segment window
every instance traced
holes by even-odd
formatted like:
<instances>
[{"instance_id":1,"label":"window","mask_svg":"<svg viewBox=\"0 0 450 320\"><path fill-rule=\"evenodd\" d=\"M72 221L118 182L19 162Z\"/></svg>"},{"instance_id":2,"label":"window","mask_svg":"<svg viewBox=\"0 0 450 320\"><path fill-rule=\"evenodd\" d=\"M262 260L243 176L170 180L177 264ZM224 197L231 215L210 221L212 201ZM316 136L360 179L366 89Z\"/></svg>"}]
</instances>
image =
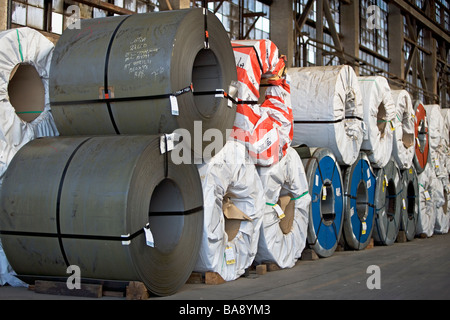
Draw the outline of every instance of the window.
<instances>
[{"instance_id":1,"label":"window","mask_svg":"<svg viewBox=\"0 0 450 320\"><path fill-rule=\"evenodd\" d=\"M12 14L11 19L12 23L23 26L28 26L40 30L44 30L44 0L13 0L12 3Z\"/></svg>"},{"instance_id":2,"label":"window","mask_svg":"<svg viewBox=\"0 0 450 320\"><path fill-rule=\"evenodd\" d=\"M317 11L317 6L316 1L314 1L310 10L307 20L303 26L301 32L297 34L297 44L295 65L299 66L326 65L335 65L340 63L338 58L336 56L334 49L326 44L335 45L331 33L328 22L325 15L319 15ZM340 1L336 0L329 0L331 14L334 22L334 26L337 32L340 33L340 23L341 19L340 14ZM304 11L309 0L294 0L294 10L296 13L298 19ZM316 23L318 15L323 18L323 34L322 39L318 38L319 34L316 29ZM316 53L319 47L324 53L322 60L318 62ZM325 45L321 46L323 42Z\"/></svg>"},{"instance_id":3,"label":"window","mask_svg":"<svg viewBox=\"0 0 450 320\"><path fill-rule=\"evenodd\" d=\"M244 0L243 2L244 14L250 15L253 13L263 13L263 16L251 16L243 17L243 27L242 34L243 38L254 39L268 39L270 36L270 7L256 0ZM213 12L216 12L216 15L223 25L226 31L227 31L231 40L239 39L239 0L229 0L221 3L217 1L208 3L208 9ZM201 6L201 1L194 1L191 5Z\"/></svg>"}]
</instances>

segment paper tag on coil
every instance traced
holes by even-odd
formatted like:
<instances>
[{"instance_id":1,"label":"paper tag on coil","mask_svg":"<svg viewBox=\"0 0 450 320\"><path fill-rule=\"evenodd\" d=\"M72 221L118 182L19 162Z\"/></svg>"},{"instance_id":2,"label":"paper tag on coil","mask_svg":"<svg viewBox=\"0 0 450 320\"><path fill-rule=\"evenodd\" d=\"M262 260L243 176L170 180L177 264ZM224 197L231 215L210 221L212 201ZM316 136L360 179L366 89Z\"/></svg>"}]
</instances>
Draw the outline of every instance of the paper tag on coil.
<instances>
[{"instance_id":1,"label":"paper tag on coil","mask_svg":"<svg viewBox=\"0 0 450 320\"><path fill-rule=\"evenodd\" d=\"M424 192L425 198L427 201L431 200L431 197L428 191L429 190L425 190Z\"/></svg>"},{"instance_id":2,"label":"paper tag on coil","mask_svg":"<svg viewBox=\"0 0 450 320\"><path fill-rule=\"evenodd\" d=\"M179 115L179 110L178 106L177 97L173 95L170 95L171 112L172 115Z\"/></svg>"},{"instance_id":3,"label":"paper tag on coil","mask_svg":"<svg viewBox=\"0 0 450 320\"><path fill-rule=\"evenodd\" d=\"M326 188L327 190L326 186L323 186L322 191L322 200L325 201L327 197L327 193Z\"/></svg>"},{"instance_id":4,"label":"paper tag on coil","mask_svg":"<svg viewBox=\"0 0 450 320\"><path fill-rule=\"evenodd\" d=\"M341 191L339 187L335 189L337 190L335 192L337 197L340 197L341 195Z\"/></svg>"},{"instance_id":5,"label":"paper tag on coil","mask_svg":"<svg viewBox=\"0 0 450 320\"><path fill-rule=\"evenodd\" d=\"M273 207L277 214L279 218L279 219L283 219L285 216L285 215L283 211L279 205L277 204L276 203Z\"/></svg>"},{"instance_id":6,"label":"paper tag on coil","mask_svg":"<svg viewBox=\"0 0 450 320\"><path fill-rule=\"evenodd\" d=\"M362 222L362 235L365 235L366 233L367 227L367 223L366 222Z\"/></svg>"},{"instance_id":7,"label":"paper tag on coil","mask_svg":"<svg viewBox=\"0 0 450 320\"><path fill-rule=\"evenodd\" d=\"M228 265L236 263L236 261L234 253L233 248L229 246L227 246L225 250L225 256L226 264Z\"/></svg>"},{"instance_id":8,"label":"paper tag on coil","mask_svg":"<svg viewBox=\"0 0 450 320\"><path fill-rule=\"evenodd\" d=\"M403 210L406 210L406 202L404 198L402 200Z\"/></svg>"},{"instance_id":9,"label":"paper tag on coil","mask_svg":"<svg viewBox=\"0 0 450 320\"><path fill-rule=\"evenodd\" d=\"M368 182L366 183L367 185L367 189L370 189L371 185L371 180L370 179L366 181Z\"/></svg>"},{"instance_id":10,"label":"paper tag on coil","mask_svg":"<svg viewBox=\"0 0 450 320\"><path fill-rule=\"evenodd\" d=\"M146 245L152 247L154 247L154 239L148 223L147 224L144 228L145 235L146 241Z\"/></svg>"},{"instance_id":11,"label":"paper tag on coil","mask_svg":"<svg viewBox=\"0 0 450 320\"><path fill-rule=\"evenodd\" d=\"M160 150L161 154L165 154L163 153L168 152L174 149L175 141L176 137L177 137L175 133L170 133L172 134L165 134L160 137Z\"/></svg>"}]
</instances>

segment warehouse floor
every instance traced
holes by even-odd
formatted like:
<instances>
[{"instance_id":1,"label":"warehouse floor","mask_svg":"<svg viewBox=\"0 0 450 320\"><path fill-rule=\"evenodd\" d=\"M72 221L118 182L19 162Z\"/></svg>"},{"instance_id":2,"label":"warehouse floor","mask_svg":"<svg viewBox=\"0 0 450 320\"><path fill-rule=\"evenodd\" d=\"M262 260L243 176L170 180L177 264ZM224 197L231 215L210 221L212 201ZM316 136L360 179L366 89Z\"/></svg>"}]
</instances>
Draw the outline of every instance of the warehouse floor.
<instances>
[{"instance_id":1,"label":"warehouse floor","mask_svg":"<svg viewBox=\"0 0 450 320\"><path fill-rule=\"evenodd\" d=\"M250 271L249 276L219 285L195 284L186 284L174 295L167 297L157 297L151 296L149 300L261 300L322 300L348 299L369 300L379 299L386 300L396 299L405 300L446 300L450 299L450 234L436 235L427 239L418 239L405 243L397 243L388 247L378 246L361 251L338 251L329 258L309 261L301 260L292 269L273 271L260 275ZM5 287L0 287L0 299L51 300L84 299L77 297L40 294L24 288ZM377 282L372 281L376 273L367 272L370 265L375 265L379 267L380 274L379 281L381 289L368 289L367 283L372 284ZM125 298L103 297L95 300L125 300Z\"/></svg>"}]
</instances>

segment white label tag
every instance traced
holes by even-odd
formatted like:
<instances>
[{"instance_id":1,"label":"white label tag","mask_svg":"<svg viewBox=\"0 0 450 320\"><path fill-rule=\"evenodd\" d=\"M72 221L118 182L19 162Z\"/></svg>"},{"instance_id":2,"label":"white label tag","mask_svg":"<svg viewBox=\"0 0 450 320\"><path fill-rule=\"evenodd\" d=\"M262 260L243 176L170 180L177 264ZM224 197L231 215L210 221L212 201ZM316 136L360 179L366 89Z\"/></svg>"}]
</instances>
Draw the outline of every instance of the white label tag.
<instances>
[{"instance_id":1,"label":"white label tag","mask_svg":"<svg viewBox=\"0 0 450 320\"><path fill-rule=\"evenodd\" d=\"M173 134L164 134L164 135L160 137L160 150L161 154L164 154L166 152L168 152L174 149L175 137L175 133L171 133Z\"/></svg>"},{"instance_id":2,"label":"white label tag","mask_svg":"<svg viewBox=\"0 0 450 320\"><path fill-rule=\"evenodd\" d=\"M227 246L225 250L225 254L226 264L228 265L236 263L234 252L232 247L228 246Z\"/></svg>"},{"instance_id":3,"label":"white label tag","mask_svg":"<svg viewBox=\"0 0 450 320\"><path fill-rule=\"evenodd\" d=\"M341 193L340 188L336 188L336 196L339 197L341 196Z\"/></svg>"},{"instance_id":4,"label":"white label tag","mask_svg":"<svg viewBox=\"0 0 450 320\"><path fill-rule=\"evenodd\" d=\"M322 200L325 201L327 196L327 189L324 185L322 189Z\"/></svg>"},{"instance_id":5,"label":"white label tag","mask_svg":"<svg viewBox=\"0 0 450 320\"><path fill-rule=\"evenodd\" d=\"M362 233L363 235L366 234L367 227L367 223L366 222L362 222Z\"/></svg>"},{"instance_id":6,"label":"white label tag","mask_svg":"<svg viewBox=\"0 0 450 320\"><path fill-rule=\"evenodd\" d=\"M273 207L277 214L279 218L279 219L283 219L285 216L285 215L283 211L279 205L277 204L276 203Z\"/></svg>"},{"instance_id":7,"label":"white label tag","mask_svg":"<svg viewBox=\"0 0 450 320\"><path fill-rule=\"evenodd\" d=\"M426 189L424 192L425 198L427 201L431 200L431 198L429 193Z\"/></svg>"},{"instance_id":8,"label":"white label tag","mask_svg":"<svg viewBox=\"0 0 450 320\"><path fill-rule=\"evenodd\" d=\"M216 89L215 97L220 98L224 98L224 90L222 89Z\"/></svg>"},{"instance_id":9,"label":"white label tag","mask_svg":"<svg viewBox=\"0 0 450 320\"><path fill-rule=\"evenodd\" d=\"M172 115L179 115L179 110L178 106L177 97L173 95L171 95L170 98L171 107L171 111Z\"/></svg>"},{"instance_id":10,"label":"white label tag","mask_svg":"<svg viewBox=\"0 0 450 320\"><path fill-rule=\"evenodd\" d=\"M147 224L144 228L145 235L146 241L147 246L154 247L154 239L152 233L150 229L149 224Z\"/></svg>"},{"instance_id":11,"label":"white label tag","mask_svg":"<svg viewBox=\"0 0 450 320\"><path fill-rule=\"evenodd\" d=\"M129 245L131 242L131 240L124 240L123 242L122 240L122 245ZM125 235L121 235L122 238L127 238L131 235L129 234Z\"/></svg>"},{"instance_id":12,"label":"white label tag","mask_svg":"<svg viewBox=\"0 0 450 320\"><path fill-rule=\"evenodd\" d=\"M388 179L386 175L384 175L385 185L386 186L388 186Z\"/></svg>"},{"instance_id":13,"label":"white label tag","mask_svg":"<svg viewBox=\"0 0 450 320\"><path fill-rule=\"evenodd\" d=\"M404 198L402 200L403 210L406 210L406 202Z\"/></svg>"},{"instance_id":14,"label":"white label tag","mask_svg":"<svg viewBox=\"0 0 450 320\"><path fill-rule=\"evenodd\" d=\"M367 178L370 178L370 169L368 168L366 172L367 174Z\"/></svg>"},{"instance_id":15,"label":"white label tag","mask_svg":"<svg viewBox=\"0 0 450 320\"><path fill-rule=\"evenodd\" d=\"M315 177L315 185L318 186L319 184L319 177L317 174Z\"/></svg>"},{"instance_id":16,"label":"white label tag","mask_svg":"<svg viewBox=\"0 0 450 320\"><path fill-rule=\"evenodd\" d=\"M367 188L368 190L371 186L371 180L370 179L366 181L368 182L365 184L367 184Z\"/></svg>"}]
</instances>

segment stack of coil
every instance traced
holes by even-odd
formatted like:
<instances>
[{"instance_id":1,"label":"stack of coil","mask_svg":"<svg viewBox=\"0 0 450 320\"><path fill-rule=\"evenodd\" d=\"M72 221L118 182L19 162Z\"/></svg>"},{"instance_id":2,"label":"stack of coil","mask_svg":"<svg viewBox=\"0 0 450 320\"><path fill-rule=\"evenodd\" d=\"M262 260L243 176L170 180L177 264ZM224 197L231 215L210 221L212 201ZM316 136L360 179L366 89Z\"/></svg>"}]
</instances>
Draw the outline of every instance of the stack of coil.
<instances>
[{"instance_id":1,"label":"stack of coil","mask_svg":"<svg viewBox=\"0 0 450 320\"><path fill-rule=\"evenodd\" d=\"M219 20L206 10L192 9L81 20L81 30L66 29L57 43L52 57L49 89L51 106L60 137L35 140L21 148L6 172L1 195L1 230L4 250L14 270L31 278L66 275L66 268L72 264L80 266L82 278L142 281L153 294L167 295L175 292L184 284L194 268L201 243L204 214L202 182L192 160L213 157L214 153L207 154L203 134L210 129L217 129L222 136L222 148L227 140L226 130L233 127L236 109L227 93L237 78L233 51L227 34ZM180 128L202 142L192 144L186 138L179 142L174 132ZM175 152L179 145L191 155L189 163L181 161Z\"/></svg>"},{"instance_id":2,"label":"stack of coil","mask_svg":"<svg viewBox=\"0 0 450 320\"><path fill-rule=\"evenodd\" d=\"M16 153L29 142L37 138L49 136L58 136L58 132L51 113L49 95L49 74L54 45L39 32L30 28L25 27L0 32L0 45L2 49L0 60L0 188L7 169ZM26 285L15 277L15 273L8 260L2 248L2 243L0 240L0 285L8 284L16 286Z\"/></svg>"}]
</instances>

